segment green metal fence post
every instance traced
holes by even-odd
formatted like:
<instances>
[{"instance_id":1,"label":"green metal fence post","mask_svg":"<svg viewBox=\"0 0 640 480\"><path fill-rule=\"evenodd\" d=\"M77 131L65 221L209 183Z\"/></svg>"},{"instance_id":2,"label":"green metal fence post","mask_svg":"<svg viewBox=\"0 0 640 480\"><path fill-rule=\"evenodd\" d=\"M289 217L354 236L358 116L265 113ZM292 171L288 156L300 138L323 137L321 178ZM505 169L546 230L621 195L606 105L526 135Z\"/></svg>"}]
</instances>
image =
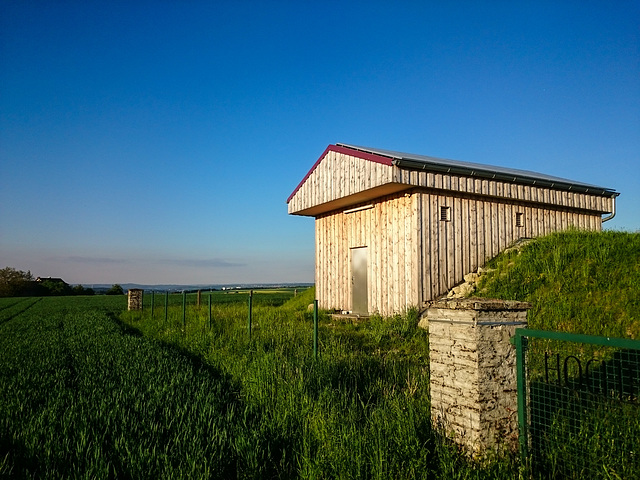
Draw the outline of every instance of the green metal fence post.
<instances>
[{"instance_id":1,"label":"green metal fence post","mask_svg":"<svg viewBox=\"0 0 640 480\"><path fill-rule=\"evenodd\" d=\"M169 293L167 290L165 293L165 303L164 320L166 324L168 320L168 303Z\"/></svg>"},{"instance_id":2,"label":"green metal fence post","mask_svg":"<svg viewBox=\"0 0 640 480\"><path fill-rule=\"evenodd\" d=\"M183 290L183 300L182 304L183 328L184 333L186 334L186 292L187 291Z\"/></svg>"},{"instance_id":3,"label":"green metal fence post","mask_svg":"<svg viewBox=\"0 0 640 480\"><path fill-rule=\"evenodd\" d=\"M154 292L152 289L151 294L151 317L153 320L154 310Z\"/></svg>"},{"instance_id":4,"label":"green metal fence post","mask_svg":"<svg viewBox=\"0 0 640 480\"><path fill-rule=\"evenodd\" d=\"M314 359L317 359L318 353L318 300L314 300L314 318L313 341L313 347Z\"/></svg>"},{"instance_id":5,"label":"green metal fence post","mask_svg":"<svg viewBox=\"0 0 640 480\"><path fill-rule=\"evenodd\" d=\"M516 329L515 335L516 357L517 388L518 408L519 440L522 465L528 466L528 439L527 410L526 372L525 363L526 359L527 339L522 333L520 329Z\"/></svg>"},{"instance_id":6,"label":"green metal fence post","mask_svg":"<svg viewBox=\"0 0 640 480\"><path fill-rule=\"evenodd\" d=\"M208 328L211 329L212 317L212 294L210 291L208 298L208 323Z\"/></svg>"},{"instance_id":7,"label":"green metal fence post","mask_svg":"<svg viewBox=\"0 0 640 480\"><path fill-rule=\"evenodd\" d=\"M252 302L253 292L254 291L250 290L248 304L248 331L249 339L251 339L252 321Z\"/></svg>"}]
</instances>

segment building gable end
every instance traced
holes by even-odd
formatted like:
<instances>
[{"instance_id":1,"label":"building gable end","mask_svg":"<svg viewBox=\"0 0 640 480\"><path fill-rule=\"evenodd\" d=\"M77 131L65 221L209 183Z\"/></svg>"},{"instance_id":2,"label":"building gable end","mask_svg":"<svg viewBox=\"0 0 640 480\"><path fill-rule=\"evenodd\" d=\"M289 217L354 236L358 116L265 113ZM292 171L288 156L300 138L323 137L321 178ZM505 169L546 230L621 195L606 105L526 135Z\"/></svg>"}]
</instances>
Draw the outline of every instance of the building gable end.
<instances>
[{"instance_id":1,"label":"building gable end","mask_svg":"<svg viewBox=\"0 0 640 480\"><path fill-rule=\"evenodd\" d=\"M339 208L369 198L363 193L367 191L378 192L375 194L388 193L394 189L389 186L392 182L393 159L385 156L364 152L357 151L337 145L329 145L287 200L289 213L301 215L310 215L333 208L336 201Z\"/></svg>"}]
</instances>

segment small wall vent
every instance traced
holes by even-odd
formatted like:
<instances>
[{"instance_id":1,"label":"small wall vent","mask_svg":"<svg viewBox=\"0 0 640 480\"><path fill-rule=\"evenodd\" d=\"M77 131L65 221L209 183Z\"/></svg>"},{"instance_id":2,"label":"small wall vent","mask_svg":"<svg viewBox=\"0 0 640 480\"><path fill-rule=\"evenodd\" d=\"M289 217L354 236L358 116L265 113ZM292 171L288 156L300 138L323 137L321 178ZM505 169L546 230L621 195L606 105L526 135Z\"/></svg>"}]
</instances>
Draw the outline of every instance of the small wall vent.
<instances>
[{"instance_id":1,"label":"small wall vent","mask_svg":"<svg viewBox=\"0 0 640 480\"><path fill-rule=\"evenodd\" d=\"M445 206L441 206L440 209L440 220L443 221L450 221L451 219L451 211L450 207Z\"/></svg>"},{"instance_id":2,"label":"small wall vent","mask_svg":"<svg viewBox=\"0 0 640 480\"><path fill-rule=\"evenodd\" d=\"M515 218L515 223L516 227L523 227L524 225L524 214L520 212L517 212Z\"/></svg>"}]
</instances>

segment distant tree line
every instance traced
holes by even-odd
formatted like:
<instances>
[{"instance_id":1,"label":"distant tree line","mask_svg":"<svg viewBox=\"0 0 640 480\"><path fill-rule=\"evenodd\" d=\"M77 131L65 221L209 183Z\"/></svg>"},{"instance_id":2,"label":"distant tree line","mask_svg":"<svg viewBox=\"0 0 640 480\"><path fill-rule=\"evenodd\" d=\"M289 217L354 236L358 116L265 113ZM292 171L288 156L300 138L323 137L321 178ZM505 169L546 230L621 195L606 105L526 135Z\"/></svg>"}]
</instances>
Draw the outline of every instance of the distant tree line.
<instances>
[{"instance_id":1,"label":"distant tree line","mask_svg":"<svg viewBox=\"0 0 640 480\"><path fill-rule=\"evenodd\" d=\"M70 286L60 278L34 278L30 271L25 272L11 267L6 267L0 270L0 297L37 296L58 296L81 295L94 295L96 292L91 288L86 288L81 285ZM124 292L121 285L114 285L105 293L110 295L117 294L123 294Z\"/></svg>"}]
</instances>

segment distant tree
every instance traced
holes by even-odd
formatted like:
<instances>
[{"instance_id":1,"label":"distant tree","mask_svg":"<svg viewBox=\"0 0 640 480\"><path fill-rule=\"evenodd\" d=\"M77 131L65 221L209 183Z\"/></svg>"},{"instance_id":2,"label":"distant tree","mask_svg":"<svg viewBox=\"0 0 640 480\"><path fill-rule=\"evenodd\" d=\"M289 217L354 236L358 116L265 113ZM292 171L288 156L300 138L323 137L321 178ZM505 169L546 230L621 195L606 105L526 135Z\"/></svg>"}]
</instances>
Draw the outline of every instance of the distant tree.
<instances>
[{"instance_id":1,"label":"distant tree","mask_svg":"<svg viewBox=\"0 0 640 480\"><path fill-rule=\"evenodd\" d=\"M61 279L57 278L46 278L40 280L40 284L45 290L46 288L46 293L42 293L45 295L60 296L69 295L73 295L73 290L70 285L69 285Z\"/></svg>"},{"instance_id":2,"label":"distant tree","mask_svg":"<svg viewBox=\"0 0 640 480\"><path fill-rule=\"evenodd\" d=\"M94 295L95 291L91 288L86 288L82 285L74 285L76 286L72 287L72 291L73 295Z\"/></svg>"},{"instance_id":3,"label":"distant tree","mask_svg":"<svg viewBox=\"0 0 640 480\"><path fill-rule=\"evenodd\" d=\"M33 277L30 271L25 272L11 267L6 267L0 270L0 297L6 297L26 295L30 288Z\"/></svg>"},{"instance_id":4,"label":"distant tree","mask_svg":"<svg viewBox=\"0 0 640 480\"><path fill-rule=\"evenodd\" d=\"M107 289L106 295L120 295L124 294L124 291L122 287L118 284L114 284L108 291Z\"/></svg>"}]
</instances>

